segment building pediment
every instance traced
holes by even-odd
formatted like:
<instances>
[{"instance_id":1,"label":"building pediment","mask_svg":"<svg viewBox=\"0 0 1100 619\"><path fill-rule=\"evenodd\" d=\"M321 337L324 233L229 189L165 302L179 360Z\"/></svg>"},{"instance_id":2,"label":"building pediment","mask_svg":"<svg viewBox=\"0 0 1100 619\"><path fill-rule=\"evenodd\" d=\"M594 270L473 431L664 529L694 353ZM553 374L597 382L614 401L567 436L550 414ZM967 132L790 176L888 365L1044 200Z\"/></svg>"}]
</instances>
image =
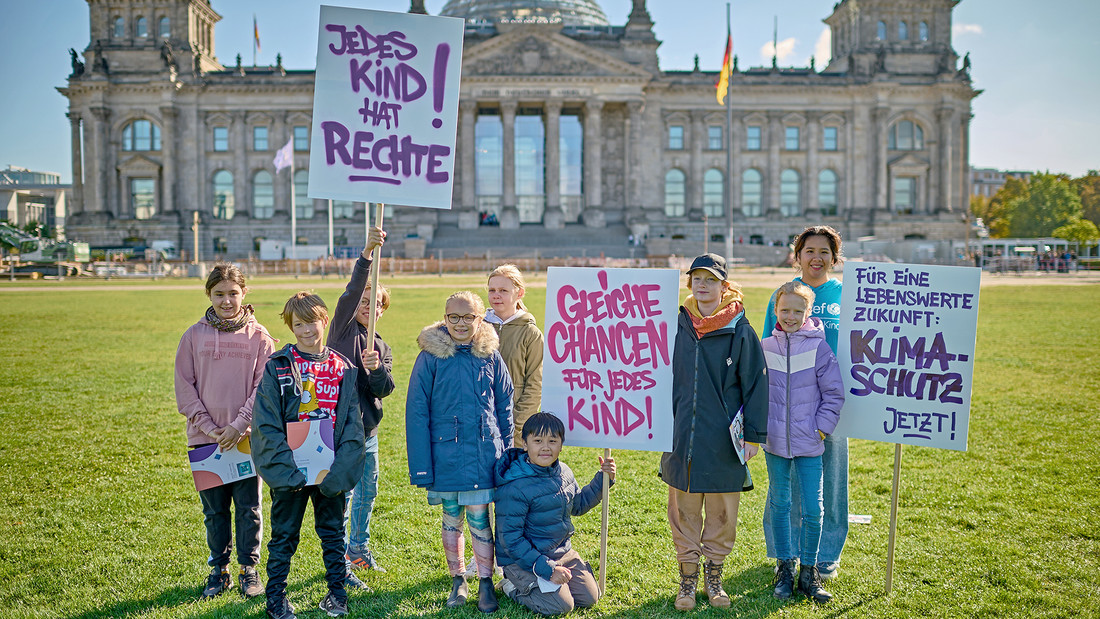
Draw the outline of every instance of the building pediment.
<instances>
[{"instance_id":1,"label":"building pediment","mask_svg":"<svg viewBox=\"0 0 1100 619\"><path fill-rule=\"evenodd\" d=\"M582 77L595 80L612 77L621 79L647 81L653 78L648 71L545 28L533 27L520 27L468 49L463 56L463 77L495 77L500 76L533 78L546 77Z\"/></svg>"},{"instance_id":2,"label":"building pediment","mask_svg":"<svg viewBox=\"0 0 1100 619\"><path fill-rule=\"evenodd\" d=\"M143 155L134 155L120 162L117 168L120 173L139 174L154 174L159 172L161 168L161 164Z\"/></svg>"},{"instance_id":3,"label":"building pediment","mask_svg":"<svg viewBox=\"0 0 1100 619\"><path fill-rule=\"evenodd\" d=\"M890 161L889 166L892 172L896 174L916 175L927 173L930 166L928 161L911 153L907 153Z\"/></svg>"}]
</instances>

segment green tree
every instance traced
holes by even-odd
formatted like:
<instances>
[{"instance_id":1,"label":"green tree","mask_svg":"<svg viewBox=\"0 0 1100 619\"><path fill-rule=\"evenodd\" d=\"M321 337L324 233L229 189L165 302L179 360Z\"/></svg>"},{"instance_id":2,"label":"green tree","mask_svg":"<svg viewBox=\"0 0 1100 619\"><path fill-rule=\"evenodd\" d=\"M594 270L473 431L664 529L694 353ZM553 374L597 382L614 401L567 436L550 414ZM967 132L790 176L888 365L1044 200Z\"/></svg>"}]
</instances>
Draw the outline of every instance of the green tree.
<instances>
[{"instance_id":1,"label":"green tree","mask_svg":"<svg viewBox=\"0 0 1100 619\"><path fill-rule=\"evenodd\" d=\"M1081 201L1083 213L1082 217L1090 221L1100 227L1100 171L1096 170L1089 170L1085 176L1074 180L1073 183L1077 191Z\"/></svg>"},{"instance_id":2,"label":"green tree","mask_svg":"<svg viewBox=\"0 0 1100 619\"><path fill-rule=\"evenodd\" d=\"M1075 218L1080 218L1082 213L1081 200L1067 176L1047 173L1040 173L1032 176L1027 186L1026 195L1016 197L1006 202L1006 207L1010 212L1010 229L1012 237L1042 237L1051 236L1055 229L1070 222Z\"/></svg>"},{"instance_id":3,"label":"green tree","mask_svg":"<svg viewBox=\"0 0 1100 619\"><path fill-rule=\"evenodd\" d=\"M976 196L971 201L971 213L976 217L982 217L984 225L989 229L991 238L1005 238L1011 236L1011 212L1008 206L1013 200L1028 195L1028 184L1021 179L1009 177L999 191L988 199Z\"/></svg>"},{"instance_id":4,"label":"green tree","mask_svg":"<svg viewBox=\"0 0 1100 619\"><path fill-rule=\"evenodd\" d=\"M1092 221L1082 218L1075 218L1071 221L1053 231L1053 236L1059 238L1078 243L1084 247L1088 247L1096 243L1100 238L1100 230Z\"/></svg>"}]
</instances>

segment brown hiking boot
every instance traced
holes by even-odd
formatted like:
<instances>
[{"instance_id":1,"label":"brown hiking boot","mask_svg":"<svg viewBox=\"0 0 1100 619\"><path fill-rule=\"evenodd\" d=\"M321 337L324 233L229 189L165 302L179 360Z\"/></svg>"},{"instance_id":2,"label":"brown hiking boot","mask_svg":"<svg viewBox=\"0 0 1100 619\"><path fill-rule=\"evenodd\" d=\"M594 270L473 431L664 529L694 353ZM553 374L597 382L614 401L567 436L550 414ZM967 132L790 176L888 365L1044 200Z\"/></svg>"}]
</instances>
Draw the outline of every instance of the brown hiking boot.
<instances>
[{"instance_id":1,"label":"brown hiking boot","mask_svg":"<svg viewBox=\"0 0 1100 619\"><path fill-rule=\"evenodd\" d=\"M714 563L707 559L704 564L704 571L706 590L709 602L712 607L721 608L728 608L731 602L729 596L724 590L722 584L722 563Z\"/></svg>"},{"instance_id":2,"label":"brown hiking boot","mask_svg":"<svg viewBox=\"0 0 1100 619\"><path fill-rule=\"evenodd\" d=\"M686 611L694 609L696 605L696 591L698 583L699 572L699 568L698 564L680 563L680 586L679 591L675 599L674 606L677 610Z\"/></svg>"}]
</instances>

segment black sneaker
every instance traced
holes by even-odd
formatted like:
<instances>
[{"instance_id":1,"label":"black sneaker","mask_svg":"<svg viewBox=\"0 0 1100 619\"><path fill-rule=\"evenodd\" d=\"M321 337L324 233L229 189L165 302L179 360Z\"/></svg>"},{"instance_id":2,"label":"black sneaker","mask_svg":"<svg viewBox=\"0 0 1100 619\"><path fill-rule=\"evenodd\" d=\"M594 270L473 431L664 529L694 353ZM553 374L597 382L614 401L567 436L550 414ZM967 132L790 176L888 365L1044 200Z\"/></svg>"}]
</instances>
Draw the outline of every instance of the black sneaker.
<instances>
[{"instance_id":1,"label":"black sneaker","mask_svg":"<svg viewBox=\"0 0 1100 619\"><path fill-rule=\"evenodd\" d=\"M348 613L346 600L342 600L338 598L330 591L319 603L319 608L327 613L331 617L346 616Z\"/></svg>"},{"instance_id":2,"label":"black sneaker","mask_svg":"<svg viewBox=\"0 0 1100 619\"><path fill-rule=\"evenodd\" d=\"M269 599L266 611L267 615L270 619L297 619L293 607L284 596L273 600Z\"/></svg>"},{"instance_id":3,"label":"black sneaker","mask_svg":"<svg viewBox=\"0 0 1100 619\"><path fill-rule=\"evenodd\" d=\"M369 586L355 575L350 568L346 571L345 586L346 589L350 589L367 592L371 591Z\"/></svg>"},{"instance_id":4,"label":"black sneaker","mask_svg":"<svg viewBox=\"0 0 1100 619\"><path fill-rule=\"evenodd\" d=\"M220 594L227 589L232 587L232 582L229 572L224 568L218 567L214 567L208 576L206 585L201 594L201 599L207 599L212 598Z\"/></svg>"},{"instance_id":5,"label":"black sneaker","mask_svg":"<svg viewBox=\"0 0 1100 619\"><path fill-rule=\"evenodd\" d=\"M264 593L264 589L262 585L257 571L254 566L242 566L238 576L238 582L241 593L245 598L251 598L256 597Z\"/></svg>"}]
</instances>

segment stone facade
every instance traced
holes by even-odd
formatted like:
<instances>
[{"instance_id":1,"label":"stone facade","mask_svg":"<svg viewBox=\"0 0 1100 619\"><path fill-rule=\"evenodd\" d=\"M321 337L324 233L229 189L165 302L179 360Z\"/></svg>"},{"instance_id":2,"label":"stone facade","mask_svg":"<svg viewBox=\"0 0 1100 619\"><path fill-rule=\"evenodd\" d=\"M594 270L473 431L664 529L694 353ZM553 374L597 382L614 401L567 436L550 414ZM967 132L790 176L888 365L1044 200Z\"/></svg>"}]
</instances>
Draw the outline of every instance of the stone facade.
<instances>
[{"instance_id":1,"label":"stone facade","mask_svg":"<svg viewBox=\"0 0 1100 619\"><path fill-rule=\"evenodd\" d=\"M626 233L645 240L649 253L696 254L704 239L737 255L738 244L785 242L809 223L832 224L846 237L962 239L969 194L968 134L973 96L967 58L960 64L950 41L952 0L842 0L825 20L833 30L832 60L825 68L733 68L732 125L715 99L716 72L659 70L653 26L643 0L636 0L626 25L600 27L512 21L466 21L453 204L450 211L394 206L385 223L395 250L408 238L431 243L441 229L476 231L486 210L523 239L515 244L538 247L541 229L608 228L609 245L625 245ZM240 258L256 251L259 240L289 238L292 182L288 171L274 173L274 151L311 125L314 72L265 67L224 66L212 54L216 13L205 0L90 0L91 41L61 92L70 99L74 182L68 236L97 245L117 245L122 238L167 239L190 249L193 212L200 213L200 254ZM536 197L516 195L516 117L533 114L542 118L544 193ZM503 179L499 195L478 195L475 137L479 120L486 112L500 118ZM579 117L583 130L583 196L562 195L558 131L561 116ZM297 220L298 242L326 243L328 201L314 200ZM364 204L335 207L337 245L363 238ZM308 139L294 154L296 170L308 167Z\"/></svg>"}]
</instances>

